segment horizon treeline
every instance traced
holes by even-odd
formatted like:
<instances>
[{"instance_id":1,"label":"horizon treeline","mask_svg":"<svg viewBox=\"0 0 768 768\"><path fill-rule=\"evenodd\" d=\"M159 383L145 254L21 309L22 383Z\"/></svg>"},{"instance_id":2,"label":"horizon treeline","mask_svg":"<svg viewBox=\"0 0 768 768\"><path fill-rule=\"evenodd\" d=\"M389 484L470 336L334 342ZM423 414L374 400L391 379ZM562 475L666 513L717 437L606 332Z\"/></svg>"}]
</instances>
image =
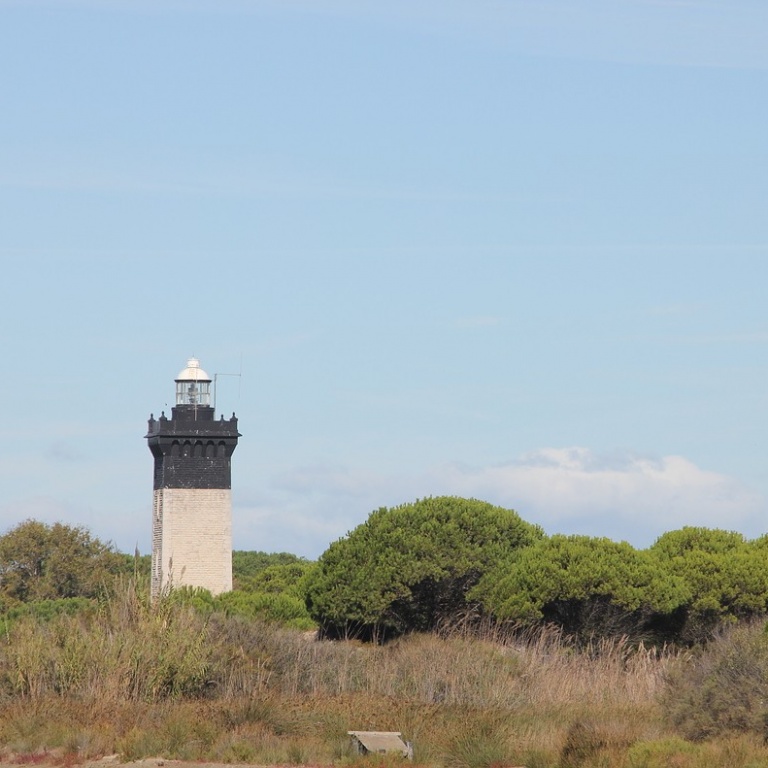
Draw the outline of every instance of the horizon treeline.
<instances>
[{"instance_id":1,"label":"horizon treeline","mask_svg":"<svg viewBox=\"0 0 768 768\"><path fill-rule=\"evenodd\" d=\"M316 562L287 553L233 551L234 591L215 597L201 589L180 588L176 597L204 612L259 618L302 630L318 629L321 637L387 640L407 633L495 627L511 633L553 626L573 638L629 638L632 642L694 644L707 639L721 626L765 616L768 612L768 535L750 541L738 532L690 526L663 534L646 550L606 538L557 534L549 536L513 511L470 498L433 497L391 508L380 508L346 536L332 543ZM26 520L0 536L0 610L6 617L76 611L86 601L102 599L131 577L147 583L150 555L127 555L93 537L86 528Z\"/></svg>"}]
</instances>

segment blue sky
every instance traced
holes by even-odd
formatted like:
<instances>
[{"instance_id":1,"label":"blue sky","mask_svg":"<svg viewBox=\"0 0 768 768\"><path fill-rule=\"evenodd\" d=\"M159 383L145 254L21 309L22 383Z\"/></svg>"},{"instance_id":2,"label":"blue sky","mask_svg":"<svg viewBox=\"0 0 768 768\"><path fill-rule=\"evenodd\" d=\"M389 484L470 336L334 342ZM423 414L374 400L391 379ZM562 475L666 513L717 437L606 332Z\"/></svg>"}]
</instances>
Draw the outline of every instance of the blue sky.
<instances>
[{"instance_id":1,"label":"blue sky","mask_svg":"<svg viewBox=\"0 0 768 768\"><path fill-rule=\"evenodd\" d=\"M0 394L5 407L0 429L0 525L4 530L27 518L82 525L126 551L149 551L152 459L143 439L149 414L171 406L175 376L192 354L218 379L217 411L237 412L243 437L233 460L234 546L315 556L377 509L430 495L461 494L508 506L547 531L608 536L645 547L665 530L700 524L762 535L768 518L768 315L765 298L768 281L768 6L748 0L475 0L471 2L294 0L0 0Z\"/></svg>"}]
</instances>

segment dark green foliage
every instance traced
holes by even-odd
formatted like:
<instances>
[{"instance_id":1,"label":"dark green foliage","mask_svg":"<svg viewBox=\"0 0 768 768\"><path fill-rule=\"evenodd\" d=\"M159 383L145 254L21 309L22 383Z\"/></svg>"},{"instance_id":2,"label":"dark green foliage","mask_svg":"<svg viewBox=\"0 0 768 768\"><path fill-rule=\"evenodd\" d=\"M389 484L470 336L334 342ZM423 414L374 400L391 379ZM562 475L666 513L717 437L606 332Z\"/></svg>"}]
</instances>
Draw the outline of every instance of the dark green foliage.
<instances>
[{"instance_id":1,"label":"dark green foliage","mask_svg":"<svg viewBox=\"0 0 768 768\"><path fill-rule=\"evenodd\" d=\"M274 623L300 630L315 630L315 624L309 616L303 598L296 587L296 583L290 584L288 578L281 582L276 579L272 581L273 590L248 591L233 591L214 596L207 590L200 588L183 587L172 590L165 600L169 605L194 609L199 615L210 616L217 613ZM290 569L295 569L297 564L286 566L273 566L263 571ZM300 565L302 571L307 565Z\"/></svg>"},{"instance_id":2,"label":"dark green foliage","mask_svg":"<svg viewBox=\"0 0 768 768\"><path fill-rule=\"evenodd\" d=\"M214 611L216 599L209 590L198 587L183 586L172 589L164 598L164 602L170 605L191 608L204 615L209 614Z\"/></svg>"},{"instance_id":3,"label":"dark green foliage","mask_svg":"<svg viewBox=\"0 0 768 768\"><path fill-rule=\"evenodd\" d=\"M177 590L172 599L208 616L217 612L278 623L305 630L318 626L326 637L390 638L409 631L429 631L455 626L478 618L532 628L554 623L569 635L586 639L625 636L638 641L695 643L707 640L721 625L765 616L768 608L768 535L751 542L736 532L690 527L664 534L648 550L638 551L626 543L582 536L544 536L540 529L523 521L515 512L479 501L440 496L373 512L365 523L329 547L317 564L288 553L233 552L234 592L215 598L203 590ZM122 580L131 579L145 589L151 557L120 554L79 527L26 521L0 537L0 609L9 621L30 614L44 618L76 610L75 598L91 599L110 594ZM30 603L33 607L8 613L14 607Z\"/></svg>"},{"instance_id":4,"label":"dark green foliage","mask_svg":"<svg viewBox=\"0 0 768 768\"><path fill-rule=\"evenodd\" d=\"M289 592L296 595L302 594L301 586L308 572L313 568L315 564L301 559L297 559L293 562L282 564L270 565L260 570L250 577L239 580L238 590L246 592L272 593Z\"/></svg>"},{"instance_id":5,"label":"dark green foliage","mask_svg":"<svg viewBox=\"0 0 768 768\"><path fill-rule=\"evenodd\" d=\"M218 597L214 602L215 609L224 611L228 615L236 615L278 623L298 629L309 630L317 627L308 614L304 598L304 584L308 573L316 564L286 553L269 554L261 552L234 552L233 557L234 580L236 589L232 592Z\"/></svg>"},{"instance_id":6,"label":"dark green foliage","mask_svg":"<svg viewBox=\"0 0 768 768\"><path fill-rule=\"evenodd\" d=\"M650 549L639 552L626 543L581 536L554 535L520 551L490 570L472 593L496 619L527 625L554 623L568 633L583 637L627 635L639 640L693 643L707 639L721 623L765 615L768 605L768 569L766 565L768 545L763 539L748 543L739 533L691 527L664 534Z\"/></svg>"},{"instance_id":7,"label":"dark green foliage","mask_svg":"<svg viewBox=\"0 0 768 768\"><path fill-rule=\"evenodd\" d=\"M49 621L61 615L73 615L96 612L98 603L93 599L80 597L73 597L54 600L46 600L17 604L5 611L2 616L6 630L12 622L29 616L41 621Z\"/></svg>"},{"instance_id":8,"label":"dark green foliage","mask_svg":"<svg viewBox=\"0 0 768 768\"><path fill-rule=\"evenodd\" d=\"M741 534L714 529L687 527L661 536L649 551L662 568L681 581L685 591L677 632L678 638L690 643L705 640L721 622L763 616L768 608L768 555L764 538L748 543Z\"/></svg>"},{"instance_id":9,"label":"dark green foliage","mask_svg":"<svg viewBox=\"0 0 768 768\"><path fill-rule=\"evenodd\" d=\"M295 555L287 553L268 553L260 551L236 551L232 554L232 562L234 586L236 590L248 590L252 579L262 571L273 566L289 565L308 562Z\"/></svg>"},{"instance_id":10,"label":"dark green foliage","mask_svg":"<svg viewBox=\"0 0 768 768\"><path fill-rule=\"evenodd\" d=\"M287 592L250 592L234 591L222 595L214 599L213 606L215 610L223 612L228 616L239 616L251 619L257 618L266 622L277 623L287 627L303 630L312 630L317 627L308 614L305 603L301 597Z\"/></svg>"},{"instance_id":11,"label":"dark green foliage","mask_svg":"<svg viewBox=\"0 0 768 768\"><path fill-rule=\"evenodd\" d=\"M331 545L308 576L306 598L310 615L319 622L323 631L330 636L379 637L413 631L432 630L444 623L456 621L473 608L467 601L467 593L490 567L518 549L529 545L544 536L540 529L523 521L515 512L479 501L452 497L427 498L391 509L382 508L372 513L367 521L344 538Z\"/></svg>"},{"instance_id":12,"label":"dark green foliage","mask_svg":"<svg viewBox=\"0 0 768 768\"><path fill-rule=\"evenodd\" d=\"M137 550L133 555L125 554L120 553L120 563L119 572L127 576L135 576L149 579L151 572L151 555L140 555Z\"/></svg>"},{"instance_id":13,"label":"dark green foliage","mask_svg":"<svg viewBox=\"0 0 768 768\"><path fill-rule=\"evenodd\" d=\"M473 594L482 600L485 610L500 620L524 625L555 623L569 634L585 637L627 634L641 638L653 635L653 626L658 617L674 611L685 597L681 582L663 570L648 553L638 551L625 542L617 543L605 538L557 535L539 541L499 563L486 574Z\"/></svg>"},{"instance_id":14,"label":"dark green foliage","mask_svg":"<svg viewBox=\"0 0 768 768\"><path fill-rule=\"evenodd\" d=\"M123 568L124 557L115 552L111 546L93 538L86 529L56 523L50 526L40 522L29 520L18 525L0 538L0 594L5 605L24 602L76 597L93 597L111 588L115 575Z\"/></svg>"},{"instance_id":15,"label":"dark green foliage","mask_svg":"<svg viewBox=\"0 0 768 768\"><path fill-rule=\"evenodd\" d=\"M718 555L731 553L741 548L745 543L745 538L737 532L688 526L683 528L665 533L656 540L651 549L655 553L667 559L672 559L676 557L683 557L692 552L705 552L709 554Z\"/></svg>"},{"instance_id":16,"label":"dark green foliage","mask_svg":"<svg viewBox=\"0 0 768 768\"><path fill-rule=\"evenodd\" d=\"M749 732L768 738L768 637L762 623L744 624L722 632L708 645L700 647L687 664L677 667L670 676L664 706L672 723L688 738L698 740L735 732Z\"/></svg>"}]
</instances>

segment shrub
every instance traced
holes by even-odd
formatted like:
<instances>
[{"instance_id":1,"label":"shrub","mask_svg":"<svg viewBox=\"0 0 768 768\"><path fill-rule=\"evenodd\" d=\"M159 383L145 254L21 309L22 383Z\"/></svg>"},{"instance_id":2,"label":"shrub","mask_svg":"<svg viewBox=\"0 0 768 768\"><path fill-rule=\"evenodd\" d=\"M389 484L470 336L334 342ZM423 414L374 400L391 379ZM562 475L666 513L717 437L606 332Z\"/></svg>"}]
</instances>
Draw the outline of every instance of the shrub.
<instances>
[{"instance_id":1,"label":"shrub","mask_svg":"<svg viewBox=\"0 0 768 768\"><path fill-rule=\"evenodd\" d=\"M250 591L253 579L259 577L262 572L267 569L284 566L305 566L309 562L295 555L287 553L268 553L260 551L241 551L235 550L232 555L232 564L235 590Z\"/></svg>"},{"instance_id":2,"label":"shrub","mask_svg":"<svg viewBox=\"0 0 768 768\"><path fill-rule=\"evenodd\" d=\"M687 527L663 534L648 551L658 564L660 570L681 581L685 595L670 625L676 633L676 639L691 644L707 640L722 624L764 616L768 607L768 570L765 566L765 542L759 539L748 543L740 533L697 527Z\"/></svg>"},{"instance_id":3,"label":"shrub","mask_svg":"<svg viewBox=\"0 0 768 768\"><path fill-rule=\"evenodd\" d=\"M740 625L724 630L708 645L690 656L687 662L682 661L671 671L664 700L669 719L688 739L703 739L728 733L746 732L766 736L768 723L768 639L762 623Z\"/></svg>"},{"instance_id":4,"label":"shrub","mask_svg":"<svg viewBox=\"0 0 768 768\"><path fill-rule=\"evenodd\" d=\"M85 528L68 526L60 523L49 525L28 519L0 537L0 596L7 605L22 602L79 597L93 597L104 594L113 583L115 575L124 570L125 558L114 551L112 547L91 536Z\"/></svg>"},{"instance_id":5,"label":"shrub","mask_svg":"<svg viewBox=\"0 0 768 768\"><path fill-rule=\"evenodd\" d=\"M675 610L685 596L680 581L669 574L647 553L636 550L626 542L617 543L605 538L557 535L538 541L497 564L487 572L471 595L481 599L485 609L499 619L529 625L537 623L554 624L567 633L584 638L631 635L643 640L653 636L653 625L658 616Z\"/></svg>"},{"instance_id":6,"label":"shrub","mask_svg":"<svg viewBox=\"0 0 768 768\"><path fill-rule=\"evenodd\" d=\"M316 628L314 621L310 618L303 600L298 596L286 593L257 592L253 593L236 591L224 594L215 599L213 607L229 616L241 616L247 618L257 618L276 623L296 629L305 630L311 630Z\"/></svg>"},{"instance_id":7,"label":"shrub","mask_svg":"<svg viewBox=\"0 0 768 768\"><path fill-rule=\"evenodd\" d=\"M468 592L492 565L543 536L539 528L524 521L513 511L476 500L437 496L390 509L382 508L372 513L367 521L344 538L331 545L308 576L306 595L309 612L327 636L379 638L415 631L427 631L457 620L475 605L467 600Z\"/></svg>"}]
</instances>

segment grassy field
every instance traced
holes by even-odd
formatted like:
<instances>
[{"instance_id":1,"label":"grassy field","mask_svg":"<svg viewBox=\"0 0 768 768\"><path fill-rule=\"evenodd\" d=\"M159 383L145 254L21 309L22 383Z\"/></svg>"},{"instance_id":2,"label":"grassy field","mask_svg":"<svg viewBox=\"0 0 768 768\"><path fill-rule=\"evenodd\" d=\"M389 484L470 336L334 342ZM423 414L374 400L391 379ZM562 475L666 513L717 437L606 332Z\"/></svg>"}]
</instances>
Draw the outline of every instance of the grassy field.
<instances>
[{"instance_id":1,"label":"grassy field","mask_svg":"<svg viewBox=\"0 0 768 768\"><path fill-rule=\"evenodd\" d=\"M311 634L219 615L206 616L168 601L152 608L129 583L119 597L71 615L18 619L6 625L0 649L0 744L6 760L53 751L69 764L116 752L125 760L157 755L183 760L277 764L389 766L391 759L353 757L347 730L395 730L414 743L416 765L452 768L500 768L522 764L531 768L695 768L717 765L733 768L768 766L761 687L741 688L743 679L765 680L763 628L754 626L719 638L703 653L634 647L621 640L577 648L555 632L524 636L484 634L413 635L383 646L313 640ZM680 708L705 711L721 687L730 687L733 703L721 703L730 711L741 706L744 720L719 733L717 711L692 725Z\"/></svg>"}]
</instances>

